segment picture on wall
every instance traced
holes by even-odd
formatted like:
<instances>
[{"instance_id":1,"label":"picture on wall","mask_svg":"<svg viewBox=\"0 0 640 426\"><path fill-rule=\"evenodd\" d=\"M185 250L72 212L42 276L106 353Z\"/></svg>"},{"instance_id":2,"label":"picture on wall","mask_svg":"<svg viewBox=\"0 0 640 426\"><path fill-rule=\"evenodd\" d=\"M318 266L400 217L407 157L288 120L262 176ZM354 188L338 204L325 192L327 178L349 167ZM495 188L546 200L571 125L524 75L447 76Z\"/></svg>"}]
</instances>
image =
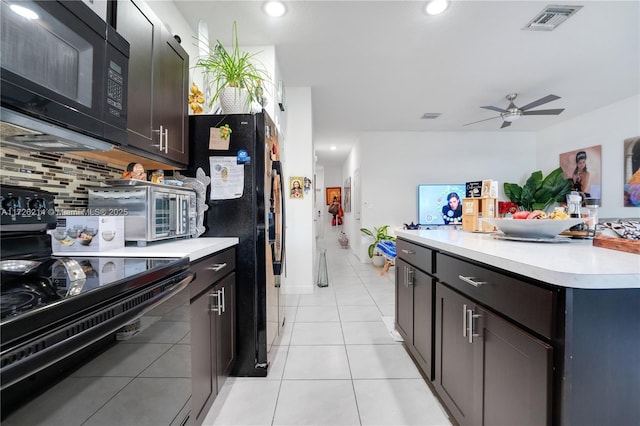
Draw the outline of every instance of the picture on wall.
<instances>
[{"instance_id":1,"label":"picture on wall","mask_svg":"<svg viewBox=\"0 0 640 426\"><path fill-rule=\"evenodd\" d=\"M345 212L351 212L351 177L349 177L345 180L344 187L344 201L343 208Z\"/></svg>"},{"instance_id":2,"label":"picture on wall","mask_svg":"<svg viewBox=\"0 0 640 426\"><path fill-rule=\"evenodd\" d=\"M624 190L623 188L624 204L625 207L640 207L640 136L624 140L624 156L623 160L624 166Z\"/></svg>"},{"instance_id":3,"label":"picture on wall","mask_svg":"<svg viewBox=\"0 0 640 426\"><path fill-rule=\"evenodd\" d=\"M588 197L601 198L601 145L597 145L568 152L559 154L559 162L565 178L572 179L573 183L572 190L584 193Z\"/></svg>"},{"instance_id":4,"label":"picture on wall","mask_svg":"<svg viewBox=\"0 0 640 426\"><path fill-rule=\"evenodd\" d=\"M337 197L337 200L340 204L341 200L341 188L339 187L327 187L326 190L326 205L332 204L331 203L334 197Z\"/></svg>"},{"instance_id":5,"label":"picture on wall","mask_svg":"<svg viewBox=\"0 0 640 426\"><path fill-rule=\"evenodd\" d=\"M304 198L303 185L303 177L290 177L290 186L289 184L290 192L290 198L299 199Z\"/></svg>"}]
</instances>

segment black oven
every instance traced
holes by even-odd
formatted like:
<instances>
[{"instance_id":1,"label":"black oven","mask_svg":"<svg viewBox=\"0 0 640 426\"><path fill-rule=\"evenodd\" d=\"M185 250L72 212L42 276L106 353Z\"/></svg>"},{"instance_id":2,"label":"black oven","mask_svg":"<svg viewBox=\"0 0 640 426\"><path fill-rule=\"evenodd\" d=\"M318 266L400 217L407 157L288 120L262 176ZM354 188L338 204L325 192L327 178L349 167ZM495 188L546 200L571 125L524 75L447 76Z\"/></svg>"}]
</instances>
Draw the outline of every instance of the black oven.
<instances>
[{"instance_id":1,"label":"black oven","mask_svg":"<svg viewBox=\"0 0 640 426\"><path fill-rule=\"evenodd\" d=\"M187 420L191 393L189 284L194 277L187 258L173 258L52 256L51 237L46 231L56 224L53 195L33 189L2 185L0 189L0 335L0 415L4 424L79 424L85 421L103 424L169 424L171 419ZM129 411L121 409L135 395L141 402ZM149 415L146 404L162 408ZM140 419L152 419L145 423Z\"/></svg>"},{"instance_id":2,"label":"black oven","mask_svg":"<svg viewBox=\"0 0 640 426\"><path fill-rule=\"evenodd\" d=\"M1 0L1 47L0 53L1 79L2 121L46 134L49 127L59 127L78 134L117 144L127 144L127 87L129 43L81 1L55 1ZM48 143L59 150L66 150L64 144L48 138L18 133L13 138L5 136L3 144L23 148L25 144L32 145L38 150L46 150ZM72 136L66 138L72 149L74 140Z\"/></svg>"}]
</instances>

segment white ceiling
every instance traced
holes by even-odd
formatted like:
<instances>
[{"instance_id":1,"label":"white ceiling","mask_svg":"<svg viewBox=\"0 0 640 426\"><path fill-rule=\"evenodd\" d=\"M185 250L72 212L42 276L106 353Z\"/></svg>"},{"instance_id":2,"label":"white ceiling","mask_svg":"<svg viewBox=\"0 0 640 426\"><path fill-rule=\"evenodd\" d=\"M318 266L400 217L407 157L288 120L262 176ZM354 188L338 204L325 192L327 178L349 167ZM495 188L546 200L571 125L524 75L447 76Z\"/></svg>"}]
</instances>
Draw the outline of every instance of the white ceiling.
<instances>
[{"instance_id":1,"label":"white ceiling","mask_svg":"<svg viewBox=\"0 0 640 426\"><path fill-rule=\"evenodd\" d=\"M439 17L423 14L424 1L287 1L288 14L280 18L269 18L261 11L262 1L200 1L176 0L176 5L194 29L201 18L207 21L211 38L230 43L232 22L237 20L240 45L275 45L277 61L286 87L306 86L312 88L313 134L318 162L325 164L343 161L358 133L364 131L496 131L503 122L498 118L467 126L462 125L499 115L479 106L490 105L506 108L505 94L517 92L516 106L522 106L551 93L562 98L534 109L566 108L560 116L525 116L500 132L539 130L640 93L640 0L614 1L453 1L449 9ZM551 32L521 30L548 4L584 5L575 15ZM442 113L437 120L420 120L423 113ZM329 145L338 145L338 150L330 152Z\"/></svg>"}]
</instances>

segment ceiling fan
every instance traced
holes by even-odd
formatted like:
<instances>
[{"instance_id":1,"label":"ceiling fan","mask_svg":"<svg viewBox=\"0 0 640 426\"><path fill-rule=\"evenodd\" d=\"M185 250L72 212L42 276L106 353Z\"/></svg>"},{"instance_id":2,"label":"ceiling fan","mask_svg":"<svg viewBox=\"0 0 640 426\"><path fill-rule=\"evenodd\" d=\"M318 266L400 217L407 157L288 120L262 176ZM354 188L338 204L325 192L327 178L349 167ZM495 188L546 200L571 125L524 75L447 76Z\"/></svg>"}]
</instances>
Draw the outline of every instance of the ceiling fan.
<instances>
[{"instance_id":1,"label":"ceiling fan","mask_svg":"<svg viewBox=\"0 0 640 426\"><path fill-rule=\"evenodd\" d=\"M501 113L499 116L489 118L470 123L465 124L465 126L501 117L503 119L503 123L500 129L510 126L512 122L518 120L521 116L532 115L558 115L565 110L563 109L556 109L536 110L530 111L530 109L555 100L560 99L560 97L555 95L549 95L532 102L522 107L518 108L513 102L517 96L517 93L511 93L505 96L509 103L506 109L493 106L482 106L480 107Z\"/></svg>"}]
</instances>

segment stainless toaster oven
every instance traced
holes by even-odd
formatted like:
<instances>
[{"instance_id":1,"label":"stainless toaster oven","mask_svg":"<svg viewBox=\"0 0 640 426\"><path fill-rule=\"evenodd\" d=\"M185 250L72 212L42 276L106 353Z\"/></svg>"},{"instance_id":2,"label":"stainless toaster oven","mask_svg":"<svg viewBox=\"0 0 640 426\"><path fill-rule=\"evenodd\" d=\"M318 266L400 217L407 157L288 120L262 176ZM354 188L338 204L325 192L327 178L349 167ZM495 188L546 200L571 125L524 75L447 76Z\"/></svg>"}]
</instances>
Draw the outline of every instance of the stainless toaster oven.
<instances>
[{"instance_id":1,"label":"stainless toaster oven","mask_svg":"<svg viewBox=\"0 0 640 426\"><path fill-rule=\"evenodd\" d=\"M196 193L191 189L148 182L140 182L136 184L107 187L89 190L89 208L95 215L102 211L106 214L116 213L124 216L125 236L125 241L135 241L140 246L145 246L148 242L176 238L189 238L196 235Z\"/></svg>"}]
</instances>

